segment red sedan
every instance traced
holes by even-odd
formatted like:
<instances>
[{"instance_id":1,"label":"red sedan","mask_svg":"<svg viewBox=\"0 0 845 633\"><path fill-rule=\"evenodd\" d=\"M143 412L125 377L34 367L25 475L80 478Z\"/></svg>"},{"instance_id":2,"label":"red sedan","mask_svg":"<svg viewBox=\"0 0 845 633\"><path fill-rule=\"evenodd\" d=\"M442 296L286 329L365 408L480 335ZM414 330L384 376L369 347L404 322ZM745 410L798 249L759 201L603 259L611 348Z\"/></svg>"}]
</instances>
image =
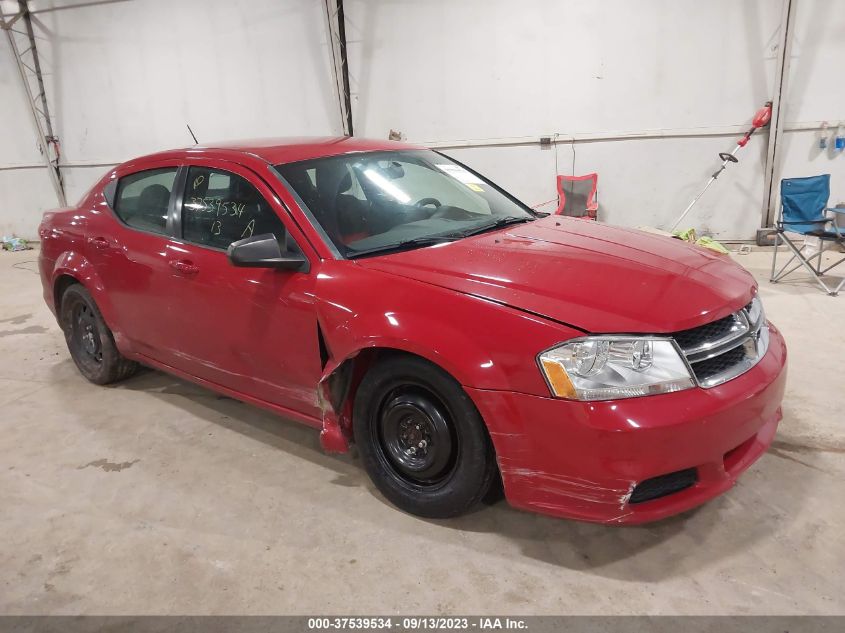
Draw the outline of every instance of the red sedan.
<instances>
[{"instance_id":1,"label":"red sedan","mask_svg":"<svg viewBox=\"0 0 845 633\"><path fill-rule=\"evenodd\" d=\"M476 172L437 152L398 143L347 138L255 141L163 152L123 163L98 182L75 207L46 213L41 228L40 268L45 299L63 329L72 358L85 378L100 385L127 378L143 363L320 429L324 449L344 452L354 439L370 478L388 499L408 512L431 518L462 514L500 484L512 505L562 517L617 523L647 522L689 509L723 492L768 448L780 419L787 351L778 330L766 320L753 277L728 258L679 241L587 221L537 213Z\"/></svg>"}]
</instances>

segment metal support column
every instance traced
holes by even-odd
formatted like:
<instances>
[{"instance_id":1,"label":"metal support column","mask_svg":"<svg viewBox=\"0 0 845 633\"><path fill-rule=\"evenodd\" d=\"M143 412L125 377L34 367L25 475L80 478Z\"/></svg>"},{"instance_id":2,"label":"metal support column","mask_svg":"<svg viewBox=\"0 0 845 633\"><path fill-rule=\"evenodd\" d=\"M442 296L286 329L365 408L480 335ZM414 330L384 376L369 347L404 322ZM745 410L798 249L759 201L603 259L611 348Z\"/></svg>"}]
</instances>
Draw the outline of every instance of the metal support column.
<instances>
[{"instance_id":1,"label":"metal support column","mask_svg":"<svg viewBox=\"0 0 845 633\"><path fill-rule=\"evenodd\" d=\"M782 107L786 92L797 0L783 0L780 32L778 46L778 55L775 73L774 92L772 100L772 113L764 175L764 188L763 207L761 217L761 224L763 228L773 226L778 204L778 189L776 179L776 174L780 158L779 147L784 128L785 118Z\"/></svg>"},{"instance_id":2,"label":"metal support column","mask_svg":"<svg viewBox=\"0 0 845 633\"><path fill-rule=\"evenodd\" d=\"M338 101L344 135L353 136L350 84L349 79L343 0L324 0L324 8L327 21L327 34L332 63L335 90Z\"/></svg>"},{"instance_id":3,"label":"metal support column","mask_svg":"<svg viewBox=\"0 0 845 633\"><path fill-rule=\"evenodd\" d=\"M60 155L58 137L55 135L51 120L31 16L27 0L18 0L19 12L10 19L0 18L0 26L5 31L11 51L16 63L37 136L38 147L48 171L59 205L66 206L66 199L59 164ZM23 25L24 31L13 28L19 20Z\"/></svg>"}]
</instances>

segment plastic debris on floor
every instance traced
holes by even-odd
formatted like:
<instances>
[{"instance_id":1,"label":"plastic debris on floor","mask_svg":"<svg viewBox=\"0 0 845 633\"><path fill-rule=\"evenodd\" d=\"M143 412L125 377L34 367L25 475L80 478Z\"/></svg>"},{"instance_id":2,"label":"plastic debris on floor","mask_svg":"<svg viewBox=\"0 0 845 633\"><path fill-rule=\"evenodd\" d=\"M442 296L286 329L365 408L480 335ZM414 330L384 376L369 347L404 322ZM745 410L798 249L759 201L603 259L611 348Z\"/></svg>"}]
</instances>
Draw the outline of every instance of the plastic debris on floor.
<instances>
[{"instance_id":1,"label":"plastic debris on floor","mask_svg":"<svg viewBox=\"0 0 845 633\"><path fill-rule=\"evenodd\" d=\"M647 226L638 226L636 229L650 233L683 240L714 251L723 254L730 254L729 250L719 242L708 236L697 237L695 230L692 228L681 231L670 232L665 230Z\"/></svg>"},{"instance_id":2,"label":"plastic debris on floor","mask_svg":"<svg viewBox=\"0 0 845 633\"><path fill-rule=\"evenodd\" d=\"M28 250L32 248L25 239L12 236L3 236L0 242L3 250L12 251L17 251Z\"/></svg>"},{"instance_id":3,"label":"plastic debris on floor","mask_svg":"<svg viewBox=\"0 0 845 633\"><path fill-rule=\"evenodd\" d=\"M683 231L675 231L674 236L702 247L724 254L729 254L730 251L717 241L708 236L697 237L695 229L691 228Z\"/></svg>"}]
</instances>

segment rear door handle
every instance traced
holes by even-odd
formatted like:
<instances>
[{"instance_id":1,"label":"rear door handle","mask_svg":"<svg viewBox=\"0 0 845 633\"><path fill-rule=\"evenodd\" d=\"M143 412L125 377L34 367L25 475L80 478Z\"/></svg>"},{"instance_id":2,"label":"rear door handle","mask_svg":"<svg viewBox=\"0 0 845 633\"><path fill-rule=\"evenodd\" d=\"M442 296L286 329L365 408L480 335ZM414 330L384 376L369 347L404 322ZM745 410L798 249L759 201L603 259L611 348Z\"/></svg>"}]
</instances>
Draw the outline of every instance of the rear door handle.
<instances>
[{"instance_id":1,"label":"rear door handle","mask_svg":"<svg viewBox=\"0 0 845 633\"><path fill-rule=\"evenodd\" d=\"M87 243L96 248L101 250L109 247L109 243L107 239L103 237L100 236L96 237L87 237Z\"/></svg>"},{"instance_id":2,"label":"rear door handle","mask_svg":"<svg viewBox=\"0 0 845 633\"><path fill-rule=\"evenodd\" d=\"M189 261L183 260L172 260L168 263L173 269L180 273L187 275L191 275L195 274L199 272L199 267L193 264Z\"/></svg>"}]
</instances>

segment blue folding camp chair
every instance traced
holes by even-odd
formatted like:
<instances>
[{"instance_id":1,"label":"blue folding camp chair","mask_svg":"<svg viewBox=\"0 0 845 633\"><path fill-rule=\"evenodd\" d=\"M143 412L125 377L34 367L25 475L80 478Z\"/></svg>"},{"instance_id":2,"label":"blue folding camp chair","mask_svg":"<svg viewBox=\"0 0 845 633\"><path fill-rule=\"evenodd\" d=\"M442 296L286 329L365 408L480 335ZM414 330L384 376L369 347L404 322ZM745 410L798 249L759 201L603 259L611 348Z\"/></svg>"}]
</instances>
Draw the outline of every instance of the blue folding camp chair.
<instances>
[{"instance_id":1,"label":"blue folding camp chair","mask_svg":"<svg viewBox=\"0 0 845 633\"><path fill-rule=\"evenodd\" d=\"M845 208L827 208L830 192L830 174L810 177L786 179L781 180L781 201L780 216L775 225L775 244L770 281L776 283L792 272L803 266L827 294L836 296L845 283L844 277L834 289L827 285L822 278L827 272L845 261L845 256L822 270L822 256L827 246L834 244L845 247ZM808 245L803 243L799 249L787 233L820 238L820 247L818 252L806 257L804 252ZM778 246L781 241L792 251L792 258L775 274ZM787 269L797 257L798 261L791 269ZM831 218L826 215L827 210L835 213ZM842 220L842 225L838 224L837 219Z\"/></svg>"}]
</instances>

